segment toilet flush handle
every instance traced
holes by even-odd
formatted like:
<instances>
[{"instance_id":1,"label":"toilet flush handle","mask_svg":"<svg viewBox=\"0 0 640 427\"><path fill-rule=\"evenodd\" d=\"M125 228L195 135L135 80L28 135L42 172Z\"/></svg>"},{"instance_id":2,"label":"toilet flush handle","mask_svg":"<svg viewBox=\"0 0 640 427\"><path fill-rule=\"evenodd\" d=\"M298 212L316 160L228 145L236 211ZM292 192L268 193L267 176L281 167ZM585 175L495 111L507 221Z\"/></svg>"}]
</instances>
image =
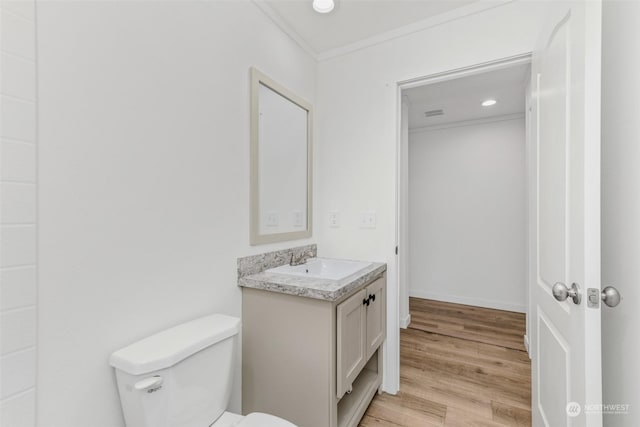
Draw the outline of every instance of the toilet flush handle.
<instances>
[{"instance_id":1,"label":"toilet flush handle","mask_svg":"<svg viewBox=\"0 0 640 427\"><path fill-rule=\"evenodd\" d=\"M163 377L157 375L155 376L146 378L139 381L134 384L134 390L147 391L147 393L152 393L156 391L161 388L163 381Z\"/></svg>"}]
</instances>

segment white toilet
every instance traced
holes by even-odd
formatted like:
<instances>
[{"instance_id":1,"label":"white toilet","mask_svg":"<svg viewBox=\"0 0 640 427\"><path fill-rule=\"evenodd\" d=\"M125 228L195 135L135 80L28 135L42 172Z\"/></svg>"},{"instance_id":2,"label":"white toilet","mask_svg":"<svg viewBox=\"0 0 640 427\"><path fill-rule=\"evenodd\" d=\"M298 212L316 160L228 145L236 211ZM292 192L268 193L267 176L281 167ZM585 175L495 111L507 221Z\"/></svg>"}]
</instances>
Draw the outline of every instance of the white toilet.
<instances>
[{"instance_id":1,"label":"white toilet","mask_svg":"<svg viewBox=\"0 0 640 427\"><path fill-rule=\"evenodd\" d=\"M225 411L229 401L236 357L237 337L240 327L240 319L219 314L215 314L191 321L153 335L119 350L111 355L110 363L115 369L121 403L127 427L297 427L291 423L275 416L261 413L254 413L244 416Z\"/></svg>"}]
</instances>

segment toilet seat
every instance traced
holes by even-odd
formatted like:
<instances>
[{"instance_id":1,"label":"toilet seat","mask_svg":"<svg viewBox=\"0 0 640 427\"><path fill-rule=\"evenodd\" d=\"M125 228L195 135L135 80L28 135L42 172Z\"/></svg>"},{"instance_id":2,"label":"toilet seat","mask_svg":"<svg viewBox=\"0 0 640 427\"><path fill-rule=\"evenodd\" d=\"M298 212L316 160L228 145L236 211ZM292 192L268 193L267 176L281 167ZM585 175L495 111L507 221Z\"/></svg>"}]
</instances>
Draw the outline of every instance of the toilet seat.
<instances>
[{"instance_id":1,"label":"toilet seat","mask_svg":"<svg viewBox=\"0 0 640 427\"><path fill-rule=\"evenodd\" d=\"M251 413L246 416L237 424L233 427L296 427L295 425L281 418L271 415L263 413L255 412L256 413Z\"/></svg>"}]
</instances>

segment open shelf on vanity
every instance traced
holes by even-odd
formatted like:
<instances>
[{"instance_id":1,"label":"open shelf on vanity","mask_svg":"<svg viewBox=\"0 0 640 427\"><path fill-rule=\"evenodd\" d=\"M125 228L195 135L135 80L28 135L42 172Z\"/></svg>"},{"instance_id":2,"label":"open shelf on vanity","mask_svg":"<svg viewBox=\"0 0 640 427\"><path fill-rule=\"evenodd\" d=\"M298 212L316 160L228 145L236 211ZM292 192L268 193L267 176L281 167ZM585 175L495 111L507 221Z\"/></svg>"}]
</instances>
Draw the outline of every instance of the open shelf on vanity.
<instances>
[{"instance_id":1,"label":"open shelf on vanity","mask_svg":"<svg viewBox=\"0 0 640 427\"><path fill-rule=\"evenodd\" d=\"M357 377L353 384L353 388L351 394L346 394L338 401L337 416L337 427L346 427L357 426L377 391L381 383L381 372L379 372L378 353L380 349L377 350Z\"/></svg>"}]
</instances>

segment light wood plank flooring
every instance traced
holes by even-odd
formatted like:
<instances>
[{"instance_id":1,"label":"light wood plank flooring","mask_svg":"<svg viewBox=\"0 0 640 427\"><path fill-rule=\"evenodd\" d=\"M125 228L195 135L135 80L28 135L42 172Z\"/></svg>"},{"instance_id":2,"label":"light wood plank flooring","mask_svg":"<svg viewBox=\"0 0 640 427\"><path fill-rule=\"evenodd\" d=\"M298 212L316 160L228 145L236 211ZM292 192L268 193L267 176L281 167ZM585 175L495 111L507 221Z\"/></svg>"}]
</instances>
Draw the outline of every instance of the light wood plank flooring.
<instances>
[{"instance_id":1,"label":"light wood plank flooring","mask_svg":"<svg viewBox=\"0 0 640 427\"><path fill-rule=\"evenodd\" d=\"M375 397L360 423L361 427L401 426L410 427L447 426L531 426L530 387L530 361L524 349L525 314L412 298L410 308L412 322L407 330L401 330L401 386L398 395L383 394Z\"/></svg>"}]
</instances>

